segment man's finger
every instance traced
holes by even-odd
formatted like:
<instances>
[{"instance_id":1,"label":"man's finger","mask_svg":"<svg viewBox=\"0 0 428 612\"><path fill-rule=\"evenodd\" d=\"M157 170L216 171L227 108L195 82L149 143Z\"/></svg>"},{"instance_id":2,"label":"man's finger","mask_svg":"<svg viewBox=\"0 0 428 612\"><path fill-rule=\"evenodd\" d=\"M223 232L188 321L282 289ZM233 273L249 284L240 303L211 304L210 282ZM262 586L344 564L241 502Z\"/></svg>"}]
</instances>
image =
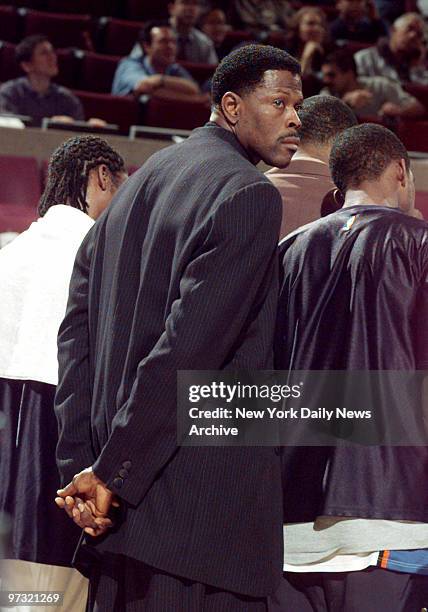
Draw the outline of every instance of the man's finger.
<instances>
[{"instance_id":1,"label":"man's finger","mask_svg":"<svg viewBox=\"0 0 428 612\"><path fill-rule=\"evenodd\" d=\"M95 529L87 527L87 528L84 529L84 532L92 536L93 537L97 537L104 534L107 530L107 528L99 528Z\"/></svg>"},{"instance_id":2,"label":"man's finger","mask_svg":"<svg viewBox=\"0 0 428 612\"><path fill-rule=\"evenodd\" d=\"M78 492L73 482L71 482L62 489L57 490L57 495L64 498L69 495L74 495Z\"/></svg>"}]
</instances>

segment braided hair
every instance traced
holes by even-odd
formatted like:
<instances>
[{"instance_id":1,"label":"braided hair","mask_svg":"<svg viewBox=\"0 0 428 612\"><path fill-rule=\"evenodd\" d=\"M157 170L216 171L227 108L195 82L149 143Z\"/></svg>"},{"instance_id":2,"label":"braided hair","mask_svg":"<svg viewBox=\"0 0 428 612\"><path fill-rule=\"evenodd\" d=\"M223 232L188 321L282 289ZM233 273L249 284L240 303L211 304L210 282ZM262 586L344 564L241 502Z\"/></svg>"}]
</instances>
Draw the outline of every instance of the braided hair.
<instances>
[{"instance_id":1,"label":"braided hair","mask_svg":"<svg viewBox=\"0 0 428 612\"><path fill-rule=\"evenodd\" d=\"M86 196L89 174L91 170L103 164L109 169L114 183L117 174L124 171L124 162L121 156L108 145L106 141L96 136L89 135L85 136L77 136L69 139L56 149L51 158L48 169L48 174L46 186L39 202L38 211L42 218L49 208L57 204L67 204L87 214L88 206Z\"/></svg>"}]
</instances>

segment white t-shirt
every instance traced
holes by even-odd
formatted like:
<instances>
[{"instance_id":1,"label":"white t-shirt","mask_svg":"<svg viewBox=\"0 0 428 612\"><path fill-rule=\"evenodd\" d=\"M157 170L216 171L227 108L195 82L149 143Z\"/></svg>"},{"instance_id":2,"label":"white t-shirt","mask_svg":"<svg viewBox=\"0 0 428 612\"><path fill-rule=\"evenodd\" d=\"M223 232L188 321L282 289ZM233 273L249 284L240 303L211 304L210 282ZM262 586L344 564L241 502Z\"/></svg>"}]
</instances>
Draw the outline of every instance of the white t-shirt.
<instances>
[{"instance_id":1,"label":"white t-shirt","mask_svg":"<svg viewBox=\"0 0 428 612\"><path fill-rule=\"evenodd\" d=\"M284 526L284 571L295 572L326 572L357 571L376 564L380 550L402 550L428 548L428 524L409 521L392 521L380 519L367 519L321 516L313 523L302 523L288 524Z\"/></svg>"},{"instance_id":2,"label":"white t-shirt","mask_svg":"<svg viewBox=\"0 0 428 612\"><path fill-rule=\"evenodd\" d=\"M59 327L65 314L70 280L76 253L83 239L94 222L88 215L73 207L64 205L55 205L50 208L43 217L32 223L29 228L0 250L0 378L31 380L56 385L58 374L57 351L57 336Z\"/></svg>"}]
</instances>

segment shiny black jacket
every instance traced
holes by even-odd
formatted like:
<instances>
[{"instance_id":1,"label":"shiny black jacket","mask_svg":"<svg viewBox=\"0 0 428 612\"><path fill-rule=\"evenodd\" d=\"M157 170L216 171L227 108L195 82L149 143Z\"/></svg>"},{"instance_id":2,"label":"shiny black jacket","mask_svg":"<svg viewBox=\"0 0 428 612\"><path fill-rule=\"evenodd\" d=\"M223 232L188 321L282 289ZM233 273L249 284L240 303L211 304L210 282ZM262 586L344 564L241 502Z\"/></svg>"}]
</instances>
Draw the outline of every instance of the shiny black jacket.
<instances>
[{"instance_id":1,"label":"shiny black jacket","mask_svg":"<svg viewBox=\"0 0 428 612\"><path fill-rule=\"evenodd\" d=\"M367 205L346 208L297 230L280 243L282 274L275 347L277 369L310 370L428 370L428 222L409 217L397 209ZM285 522L311 521L318 515L347 516L401 520L428 521L428 447L358 446L345 448L314 447L284 448L283 457L284 505Z\"/></svg>"}]
</instances>

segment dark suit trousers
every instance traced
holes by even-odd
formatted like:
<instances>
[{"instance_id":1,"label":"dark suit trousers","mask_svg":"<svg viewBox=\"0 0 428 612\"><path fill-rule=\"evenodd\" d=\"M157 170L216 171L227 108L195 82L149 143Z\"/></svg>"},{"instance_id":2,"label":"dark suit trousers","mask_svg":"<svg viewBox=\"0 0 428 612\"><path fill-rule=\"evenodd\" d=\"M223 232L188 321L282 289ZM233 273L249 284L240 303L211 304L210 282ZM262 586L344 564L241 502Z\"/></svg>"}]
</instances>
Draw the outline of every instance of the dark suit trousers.
<instances>
[{"instance_id":1,"label":"dark suit trousers","mask_svg":"<svg viewBox=\"0 0 428 612\"><path fill-rule=\"evenodd\" d=\"M178 577L156 569L136 560L120 555L104 553L99 563L95 565L90 581L87 612L225 612L268 612L268 602L266 597L259 599L224 591L199 583Z\"/></svg>"},{"instance_id":2,"label":"dark suit trousers","mask_svg":"<svg viewBox=\"0 0 428 612\"><path fill-rule=\"evenodd\" d=\"M428 576L422 575L402 573L376 567L370 567L363 570L350 572L295 573L287 572L277 597L277 607L271 608L269 612L418 612L428 607Z\"/></svg>"}]
</instances>

